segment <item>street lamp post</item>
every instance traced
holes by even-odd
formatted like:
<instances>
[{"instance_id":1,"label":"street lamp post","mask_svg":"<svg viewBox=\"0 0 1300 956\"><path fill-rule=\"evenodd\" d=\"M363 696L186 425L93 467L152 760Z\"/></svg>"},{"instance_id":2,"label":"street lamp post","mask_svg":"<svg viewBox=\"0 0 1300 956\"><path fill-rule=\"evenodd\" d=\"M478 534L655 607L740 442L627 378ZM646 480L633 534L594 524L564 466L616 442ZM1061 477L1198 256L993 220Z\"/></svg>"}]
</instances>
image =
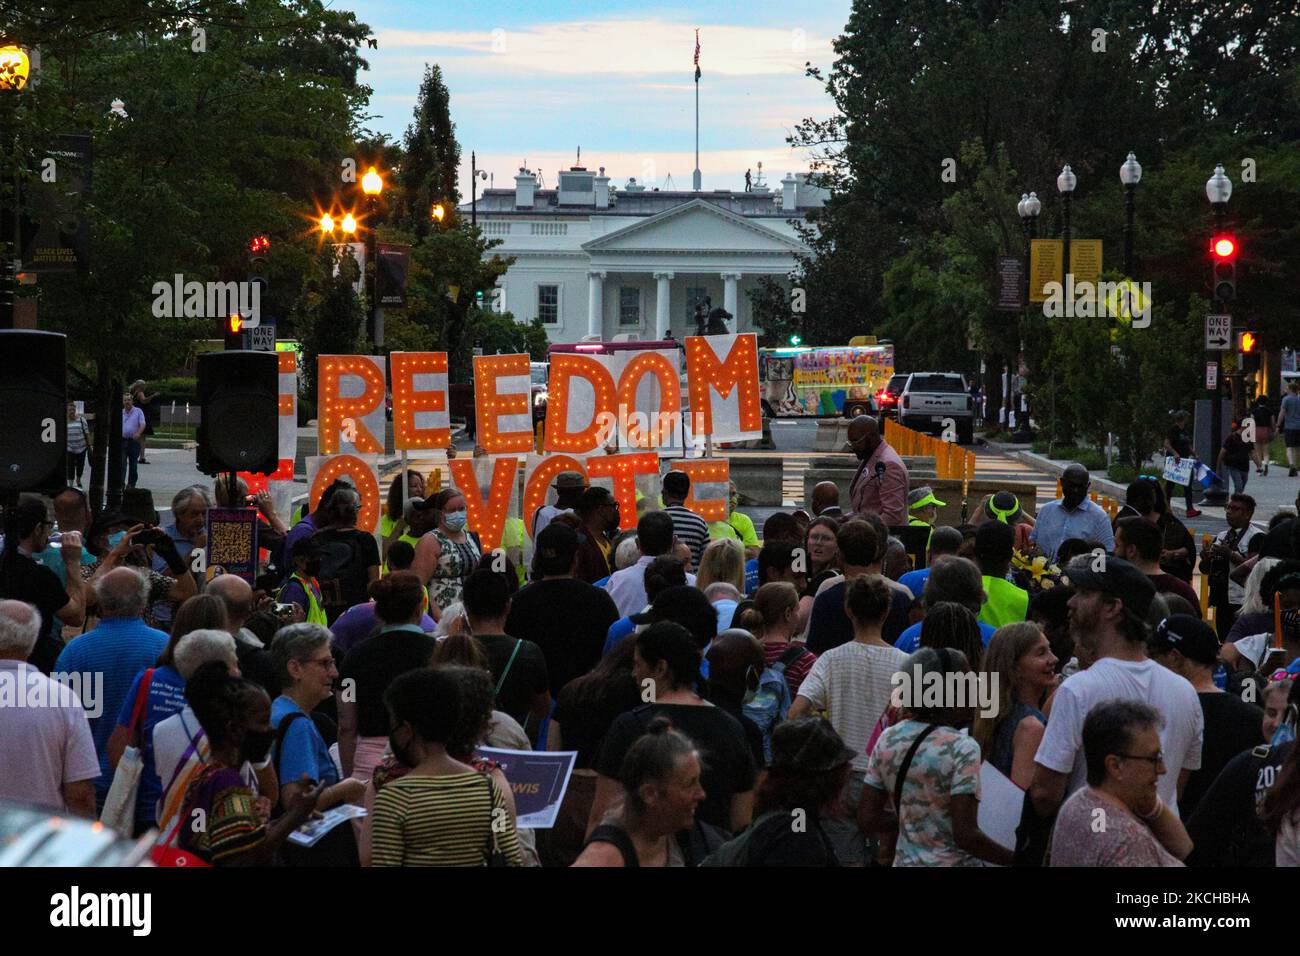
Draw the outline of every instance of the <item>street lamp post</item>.
<instances>
[{"instance_id":1,"label":"street lamp post","mask_svg":"<svg viewBox=\"0 0 1300 956\"><path fill-rule=\"evenodd\" d=\"M1041 202L1034 191L1023 195L1017 206L1017 211L1021 219L1025 254L1025 305L1022 316L1023 320L1019 340L1019 352L1007 364L1006 404L1007 411L1006 424L1010 428L1010 415L1014 401L1014 392L1012 388L1013 366L1018 373L1020 358L1024 351L1024 329L1027 324L1027 317L1032 281L1029 266L1032 260L1032 241L1036 237L1038 217L1041 211ZM1027 423L1019 430L1026 430Z\"/></svg>"},{"instance_id":2,"label":"street lamp post","mask_svg":"<svg viewBox=\"0 0 1300 956\"><path fill-rule=\"evenodd\" d=\"M1069 275L1070 245L1071 238L1070 229L1070 214L1072 194L1077 184L1077 177L1072 171L1070 166L1066 163L1057 179L1057 186L1063 200L1063 262L1062 267L1063 295L1070 294L1064 289Z\"/></svg>"},{"instance_id":3,"label":"street lamp post","mask_svg":"<svg viewBox=\"0 0 1300 956\"><path fill-rule=\"evenodd\" d=\"M488 179L488 172L477 170L476 161L476 154L473 150L471 153L471 224L476 227L477 223L476 213L477 197L477 184L480 178L485 181Z\"/></svg>"},{"instance_id":4,"label":"street lamp post","mask_svg":"<svg viewBox=\"0 0 1300 956\"><path fill-rule=\"evenodd\" d=\"M381 354L384 340L383 311L378 302L378 284L379 268L377 254L377 201L382 192L384 184L381 176L372 165L362 180L362 189L367 201L367 210L369 257L372 263L372 278L370 288L371 293L369 302L374 354Z\"/></svg>"},{"instance_id":5,"label":"street lamp post","mask_svg":"<svg viewBox=\"0 0 1300 956\"><path fill-rule=\"evenodd\" d=\"M1216 235L1222 233L1227 210L1227 204L1232 192L1232 182L1225 174L1223 165L1219 163L1205 186L1207 198L1212 206ZM1209 457L1212 462L1222 441L1222 414L1219 382L1223 376L1220 367L1220 375L1216 377L1215 388L1206 390L1210 405L1211 434L1209 444ZM1216 482L1207 489L1205 503L1216 506L1226 504L1227 492L1221 482ZM1222 313L1228 306L1218 298L1217 283L1213 283L1215 313ZM1223 353L1206 352L1206 362L1220 360Z\"/></svg>"},{"instance_id":6,"label":"street lamp post","mask_svg":"<svg viewBox=\"0 0 1300 956\"><path fill-rule=\"evenodd\" d=\"M0 93L6 101L3 107L4 123L0 125L0 137L7 148L12 145L17 153L17 123L11 130L9 121L16 113L16 101L13 97L27 86L30 72L30 60L26 51L18 44L0 40ZM18 286L18 258L20 254L20 218L18 194L18 163L14 165L11 232L13 249L9 249L10 237L0 234L0 255L4 258L0 264L0 328L13 328Z\"/></svg>"},{"instance_id":7,"label":"street lamp post","mask_svg":"<svg viewBox=\"0 0 1300 956\"><path fill-rule=\"evenodd\" d=\"M1141 178L1142 168L1136 159L1135 154L1130 151L1125 162L1121 167L1119 173L1121 182L1125 189L1124 261L1125 279L1133 279L1133 243L1135 190Z\"/></svg>"}]
</instances>

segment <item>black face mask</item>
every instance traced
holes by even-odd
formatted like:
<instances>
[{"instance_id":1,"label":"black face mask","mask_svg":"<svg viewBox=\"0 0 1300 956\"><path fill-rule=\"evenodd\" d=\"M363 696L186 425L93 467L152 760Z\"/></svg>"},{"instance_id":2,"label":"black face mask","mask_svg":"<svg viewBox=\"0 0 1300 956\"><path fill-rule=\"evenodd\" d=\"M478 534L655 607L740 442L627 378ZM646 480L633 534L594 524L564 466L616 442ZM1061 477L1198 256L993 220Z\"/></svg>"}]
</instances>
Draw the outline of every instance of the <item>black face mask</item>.
<instances>
[{"instance_id":1,"label":"black face mask","mask_svg":"<svg viewBox=\"0 0 1300 956\"><path fill-rule=\"evenodd\" d=\"M275 730L250 730L246 731L240 745L240 755L242 759L253 764L259 764L264 762L268 756L275 738Z\"/></svg>"},{"instance_id":2,"label":"black face mask","mask_svg":"<svg viewBox=\"0 0 1300 956\"><path fill-rule=\"evenodd\" d=\"M315 577L320 574L323 562L319 559L314 559L306 563L304 570L307 577Z\"/></svg>"}]
</instances>

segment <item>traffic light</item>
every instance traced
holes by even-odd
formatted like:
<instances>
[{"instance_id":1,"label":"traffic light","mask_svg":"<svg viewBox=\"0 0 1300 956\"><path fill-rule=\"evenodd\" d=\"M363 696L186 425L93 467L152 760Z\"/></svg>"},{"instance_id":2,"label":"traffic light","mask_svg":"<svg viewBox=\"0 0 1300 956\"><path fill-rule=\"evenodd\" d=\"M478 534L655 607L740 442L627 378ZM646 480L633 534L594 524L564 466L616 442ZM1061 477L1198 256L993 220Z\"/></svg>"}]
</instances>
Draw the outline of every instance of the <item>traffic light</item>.
<instances>
[{"instance_id":1,"label":"traffic light","mask_svg":"<svg viewBox=\"0 0 1300 956\"><path fill-rule=\"evenodd\" d=\"M1238 245L1235 237L1229 234L1218 234L1212 240L1211 246L1213 265L1213 280L1214 298L1221 302L1230 302L1236 298L1236 259L1238 252Z\"/></svg>"},{"instance_id":2,"label":"traffic light","mask_svg":"<svg viewBox=\"0 0 1300 956\"><path fill-rule=\"evenodd\" d=\"M243 317L237 313L233 313L223 321L224 350L241 350L243 346Z\"/></svg>"},{"instance_id":3,"label":"traffic light","mask_svg":"<svg viewBox=\"0 0 1300 956\"><path fill-rule=\"evenodd\" d=\"M802 340L800 335L796 334L792 334L789 339L790 345L796 347L800 345Z\"/></svg>"},{"instance_id":4,"label":"traffic light","mask_svg":"<svg viewBox=\"0 0 1300 956\"><path fill-rule=\"evenodd\" d=\"M1258 345L1258 339L1257 334L1252 331L1240 331L1236 333L1237 343L1237 351L1244 355L1254 353Z\"/></svg>"},{"instance_id":5,"label":"traffic light","mask_svg":"<svg viewBox=\"0 0 1300 956\"><path fill-rule=\"evenodd\" d=\"M261 234L252 237L247 244L249 268L249 282L258 285L259 309L263 308L268 289L268 283L265 275L266 267L266 257L269 252L270 241L268 236Z\"/></svg>"},{"instance_id":6,"label":"traffic light","mask_svg":"<svg viewBox=\"0 0 1300 956\"><path fill-rule=\"evenodd\" d=\"M485 295L483 290L478 290L475 294L475 303L476 307L482 309L484 305Z\"/></svg>"}]
</instances>

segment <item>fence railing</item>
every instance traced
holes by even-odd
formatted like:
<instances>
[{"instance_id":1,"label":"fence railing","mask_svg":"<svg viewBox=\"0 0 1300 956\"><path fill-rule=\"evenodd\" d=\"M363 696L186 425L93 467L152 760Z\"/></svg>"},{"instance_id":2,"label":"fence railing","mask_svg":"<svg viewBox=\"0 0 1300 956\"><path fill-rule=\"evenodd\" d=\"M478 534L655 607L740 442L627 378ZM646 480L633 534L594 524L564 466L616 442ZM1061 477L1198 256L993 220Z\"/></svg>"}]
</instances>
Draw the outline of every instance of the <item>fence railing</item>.
<instances>
[{"instance_id":1,"label":"fence railing","mask_svg":"<svg viewBox=\"0 0 1300 956\"><path fill-rule=\"evenodd\" d=\"M902 456L929 456L935 458L936 478L966 481L974 480L976 454L956 444L900 425L891 419L885 419L885 440Z\"/></svg>"}]
</instances>

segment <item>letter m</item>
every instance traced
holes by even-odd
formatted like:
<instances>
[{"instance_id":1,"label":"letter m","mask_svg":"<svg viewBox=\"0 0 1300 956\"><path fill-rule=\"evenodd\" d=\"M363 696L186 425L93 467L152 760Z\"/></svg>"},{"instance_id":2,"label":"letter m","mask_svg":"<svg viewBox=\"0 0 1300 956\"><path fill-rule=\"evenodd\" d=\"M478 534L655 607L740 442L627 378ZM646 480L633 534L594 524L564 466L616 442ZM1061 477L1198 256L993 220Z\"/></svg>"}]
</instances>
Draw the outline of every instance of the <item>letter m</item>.
<instances>
[{"instance_id":1,"label":"letter m","mask_svg":"<svg viewBox=\"0 0 1300 956\"><path fill-rule=\"evenodd\" d=\"M738 387L738 410L742 430L749 431L761 428L761 406L757 383L757 337L753 334L737 334L726 357L720 362L710 342L722 338L693 336L687 338L686 353L690 407L693 414L702 414L706 430L713 431L712 403L713 391L724 400Z\"/></svg>"},{"instance_id":2,"label":"letter m","mask_svg":"<svg viewBox=\"0 0 1300 956\"><path fill-rule=\"evenodd\" d=\"M225 283L219 282L207 282L207 288L206 309L208 318L224 318L238 311L240 305L238 287L238 283L230 281Z\"/></svg>"}]
</instances>

